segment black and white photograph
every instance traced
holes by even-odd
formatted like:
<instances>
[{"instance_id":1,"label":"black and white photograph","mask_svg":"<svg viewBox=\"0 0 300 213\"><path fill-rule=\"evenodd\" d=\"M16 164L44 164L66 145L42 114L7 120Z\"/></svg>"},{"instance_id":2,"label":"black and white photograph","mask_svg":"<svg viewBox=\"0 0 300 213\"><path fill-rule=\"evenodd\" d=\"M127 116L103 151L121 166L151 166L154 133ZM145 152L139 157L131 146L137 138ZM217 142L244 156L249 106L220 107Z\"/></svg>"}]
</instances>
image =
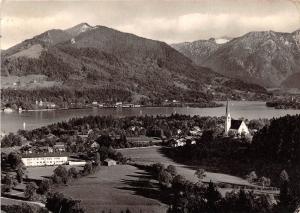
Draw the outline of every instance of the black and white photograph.
<instances>
[{"instance_id":1,"label":"black and white photograph","mask_svg":"<svg viewBox=\"0 0 300 213\"><path fill-rule=\"evenodd\" d=\"M0 43L1 81L0 85L1 199L1 213L300 213L300 0L0 0Z\"/></svg>"}]
</instances>

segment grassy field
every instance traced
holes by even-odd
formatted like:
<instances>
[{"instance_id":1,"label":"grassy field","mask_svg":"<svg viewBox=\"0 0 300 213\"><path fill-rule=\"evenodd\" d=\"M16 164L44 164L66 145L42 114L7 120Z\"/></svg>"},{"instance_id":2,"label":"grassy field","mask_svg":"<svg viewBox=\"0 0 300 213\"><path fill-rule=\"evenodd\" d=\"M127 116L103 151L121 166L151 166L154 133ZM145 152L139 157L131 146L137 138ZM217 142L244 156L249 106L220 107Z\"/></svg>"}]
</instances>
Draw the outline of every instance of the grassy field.
<instances>
[{"instance_id":1,"label":"grassy field","mask_svg":"<svg viewBox=\"0 0 300 213\"><path fill-rule=\"evenodd\" d=\"M177 163L172 160L164 155L161 150L163 148L159 147L146 147L148 148L127 149L119 150L123 155L130 158L134 161L142 163L160 163L158 162L165 164L166 166L171 165L172 165L176 166L178 173L184 176L189 180L194 182L198 181L198 180L194 174L196 169L199 167L195 166L189 166ZM206 182L212 181L215 182L223 182L242 185L251 185L249 182L239 177L221 173L210 172L206 172L206 177L202 180Z\"/></svg>"},{"instance_id":2,"label":"grassy field","mask_svg":"<svg viewBox=\"0 0 300 213\"><path fill-rule=\"evenodd\" d=\"M111 167L103 167L96 173L80 179L66 187L59 188L56 190L64 193L64 194L73 198L81 200L84 207L86 208L87 212L101 213L102 211L116 213L120 213L123 209L124 213L127 208L132 212L138 213L143 212L143 213L158 212L166 212L167 206L160 200L163 200L160 192L157 187L157 182L151 179L151 177L145 171L137 169L138 168L128 165L118 165Z\"/></svg>"},{"instance_id":3,"label":"grassy field","mask_svg":"<svg viewBox=\"0 0 300 213\"><path fill-rule=\"evenodd\" d=\"M26 170L26 174L27 174L29 179L40 180L44 178L50 177L53 173L54 169L57 168L57 164L56 166L52 166L36 167L27 167ZM74 167L78 170L81 170L82 168L82 166L77 166L63 165L67 168L65 169L69 169L70 167Z\"/></svg>"}]
</instances>

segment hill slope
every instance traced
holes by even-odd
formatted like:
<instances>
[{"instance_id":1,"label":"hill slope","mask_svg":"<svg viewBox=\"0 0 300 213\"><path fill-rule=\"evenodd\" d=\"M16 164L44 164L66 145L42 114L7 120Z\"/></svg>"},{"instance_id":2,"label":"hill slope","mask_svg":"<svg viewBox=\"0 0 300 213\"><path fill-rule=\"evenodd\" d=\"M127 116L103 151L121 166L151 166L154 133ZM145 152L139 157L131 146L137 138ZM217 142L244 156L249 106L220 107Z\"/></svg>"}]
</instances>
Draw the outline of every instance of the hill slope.
<instances>
[{"instance_id":1,"label":"hill slope","mask_svg":"<svg viewBox=\"0 0 300 213\"><path fill-rule=\"evenodd\" d=\"M133 97L143 97L156 100L173 99L188 102L208 102L213 99L224 99L229 96L236 99L255 96L257 92L265 93L264 88L254 85L243 84L239 81L229 79L206 68L195 65L191 60L165 43L144 38L131 34L125 33L102 26L93 27L84 23L65 30L51 30L19 44L5 51L3 55L2 66L2 76L26 76L32 74L41 74L47 76L48 80L61 82L64 88L79 88L83 89L100 88L123 90L131 93ZM249 95L248 90L254 92Z\"/></svg>"},{"instance_id":2,"label":"hill slope","mask_svg":"<svg viewBox=\"0 0 300 213\"><path fill-rule=\"evenodd\" d=\"M210 42L210 46L205 46L204 44L210 41L197 41L189 44L179 48L177 44L172 46L193 60L199 65L206 66L224 75L233 77L253 83L258 83L263 86L268 87L279 87L287 79L296 73L300 73L300 32L299 30L292 33L282 33L270 31L260 32L251 32L241 37L236 38L224 44L214 44ZM202 45L196 45L200 42ZM196 47L198 51L194 51ZM283 84L287 87L287 83ZM296 85L289 85L294 87Z\"/></svg>"}]
</instances>

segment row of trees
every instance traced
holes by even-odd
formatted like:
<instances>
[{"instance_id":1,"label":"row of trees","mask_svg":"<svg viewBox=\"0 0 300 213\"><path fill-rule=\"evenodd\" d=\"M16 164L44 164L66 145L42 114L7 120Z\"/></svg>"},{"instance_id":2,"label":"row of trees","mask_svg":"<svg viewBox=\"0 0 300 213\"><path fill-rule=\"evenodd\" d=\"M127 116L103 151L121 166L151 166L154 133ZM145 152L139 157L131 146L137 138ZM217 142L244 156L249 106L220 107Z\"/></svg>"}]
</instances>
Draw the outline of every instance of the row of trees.
<instances>
[{"instance_id":1,"label":"row of trees","mask_svg":"<svg viewBox=\"0 0 300 213\"><path fill-rule=\"evenodd\" d=\"M199 177L199 181L197 183L193 183L187 180L182 176L177 174L175 166L170 165L166 167L162 164L158 163L148 166L142 166L147 170L158 180L162 188L162 192L168 193L169 208L168 212L173 213L198 212L217 213L217 212L232 213L240 213L277 212L277 209L274 209L273 206L268 203L268 196L261 195L261 196L254 195L253 193L242 190L230 192L224 197L222 197L217 186L211 182L204 184L201 180L205 175L205 170L200 169L194 174Z\"/></svg>"},{"instance_id":2,"label":"row of trees","mask_svg":"<svg viewBox=\"0 0 300 213\"><path fill-rule=\"evenodd\" d=\"M1 147L5 147L20 146L22 145L22 141L20 136L18 135L13 134L15 133L9 133L9 134L4 136L1 140Z\"/></svg>"}]
</instances>

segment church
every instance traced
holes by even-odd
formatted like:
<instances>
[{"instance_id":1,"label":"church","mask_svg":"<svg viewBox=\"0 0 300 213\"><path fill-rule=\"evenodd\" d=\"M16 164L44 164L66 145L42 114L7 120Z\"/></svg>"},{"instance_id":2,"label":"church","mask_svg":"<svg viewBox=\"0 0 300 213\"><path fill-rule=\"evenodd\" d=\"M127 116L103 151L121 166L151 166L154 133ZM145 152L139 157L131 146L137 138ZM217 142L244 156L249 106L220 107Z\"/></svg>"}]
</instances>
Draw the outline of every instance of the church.
<instances>
[{"instance_id":1,"label":"church","mask_svg":"<svg viewBox=\"0 0 300 213\"><path fill-rule=\"evenodd\" d=\"M249 130L247 126L243 120L236 120L231 118L229 110L229 104L227 100L226 108L226 112L225 129L225 135L228 135L228 132L231 131L232 131L238 134L239 135L245 134L249 134Z\"/></svg>"}]
</instances>

